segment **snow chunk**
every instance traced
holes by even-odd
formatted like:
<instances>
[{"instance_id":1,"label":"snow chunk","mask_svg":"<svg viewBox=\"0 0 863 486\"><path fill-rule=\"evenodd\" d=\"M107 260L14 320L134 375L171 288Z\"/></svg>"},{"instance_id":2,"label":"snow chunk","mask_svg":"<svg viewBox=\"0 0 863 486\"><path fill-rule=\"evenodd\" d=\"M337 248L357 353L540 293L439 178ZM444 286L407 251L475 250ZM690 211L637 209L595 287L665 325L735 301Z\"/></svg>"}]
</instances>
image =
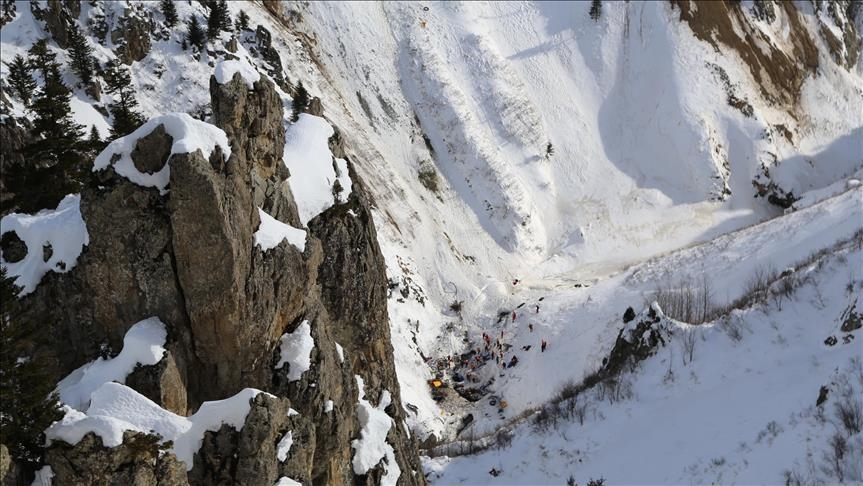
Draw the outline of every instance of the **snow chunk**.
<instances>
[{"instance_id":1,"label":"snow chunk","mask_svg":"<svg viewBox=\"0 0 863 486\"><path fill-rule=\"evenodd\" d=\"M122 443L123 432L127 430L158 434L164 442L173 441L172 451L185 463L187 471L192 469L194 454L200 449L205 431L218 431L224 423L241 431L251 406L250 401L262 391L246 388L230 398L218 401L204 402L195 414L187 418L171 413L129 387L121 384L108 382L104 384L92 394L90 406L86 413L64 406L66 414L63 419L51 425L46 431L48 443L58 439L75 446L87 433L92 432L101 438L105 447L116 447Z\"/></svg>"},{"instance_id":2,"label":"snow chunk","mask_svg":"<svg viewBox=\"0 0 863 486\"><path fill-rule=\"evenodd\" d=\"M47 465L36 471L34 479L30 486L52 486L54 477L55 476L51 467Z\"/></svg>"},{"instance_id":3,"label":"snow chunk","mask_svg":"<svg viewBox=\"0 0 863 486\"><path fill-rule=\"evenodd\" d=\"M343 348L340 344L336 343L335 344L336 349L340 362L344 364L344 352Z\"/></svg>"},{"instance_id":4,"label":"snow chunk","mask_svg":"<svg viewBox=\"0 0 863 486\"><path fill-rule=\"evenodd\" d=\"M291 408L289 408L288 413L288 417L294 416L297 415L301 415L295 409Z\"/></svg>"},{"instance_id":5,"label":"snow chunk","mask_svg":"<svg viewBox=\"0 0 863 486\"><path fill-rule=\"evenodd\" d=\"M327 413L332 412L334 408L334 402L331 400L327 400L325 403L324 408L324 412Z\"/></svg>"},{"instance_id":6,"label":"snow chunk","mask_svg":"<svg viewBox=\"0 0 863 486\"><path fill-rule=\"evenodd\" d=\"M231 149L225 132L216 126L195 119L184 113L172 113L153 118L130 134L113 141L96 157L93 172L101 171L113 164L115 171L136 184L146 187L156 187L162 195L168 192L166 188L169 182L170 169L169 164L170 158L160 170L152 174L140 172L134 165L131 155L139 139L151 134L160 124L173 139L171 150L171 157L175 154L190 153L200 150L207 160L218 145L226 159L230 157ZM115 162L111 162L116 156L120 158Z\"/></svg>"},{"instance_id":7,"label":"snow chunk","mask_svg":"<svg viewBox=\"0 0 863 486\"><path fill-rule=\"evenodd\" d=\"M288 455L293 443L292 435L292 431L288 431L281 439L277 445L277 457L279 462L283 462L287 459Z\"/></svg>"},{"instance_id":8,"label":"snow chunk","mask_svg":"<svg viewBox=\"0 0 863 486\"><path fill-rule=\"evenodd\" d=\"M297 381L304 372L309 370L311 366L311 360L310 356L311 352L314 347L314 341L311 335L311 330L308 320L304 320L293 333L286 333L281 338L280 350L281 354L280 359L275 368L276 369L281 369L285 363L289 363L289 370L288 377L289 381Z\"/></svg>"},{"instance_id":9,"label":"snow chunk","mask_svg":"<svg viewBox=\"0 0 863 486\"><path fill-rule=\"evenodd\" d=\"M359 396L357 412L361 428L360 433L360 438L353 440L351 445L355 452L352 462L354 473L358 475L365 475L385 458L384 467L385 472L381 479L381 485L388 486L396 486L401 471L396 461L393 448L386 441L386 437L394 421L388 416L384 410L391 402L391 394L386 390L382 390L378 406L374 407L365 397L364 386L364 381L359 375L355 375L359 391Z\"/></svg>"},{"instance_id":10,"label":"snow chunk","mask_svg":"<svg viewBox=\"0 0 863 486\"><path fill-rule=\"evenodd\" d=\"M260 73L244 59L238 60L225 60L221 61L216 65L214 75L218 84L225 84L230 82L236 73L240 74L249 89L253 89L254 83L260 81Z\"/></svg>"},{"instance_id":11,"label":"snow chunk","mask_svg":"<svg viewBox=\"0 0 863 486\"><path fill-rule=\"evenodd\" d=\"M282 477L273 485L276 486L302 486L302 484L290 478L286 477Z\"/></svg>"},{"instance_id":12,"label":"snow chunk","mask_svg":"<svg viewBox=\"0 0 863 486\"><path fill-rule=\"evenodd\" d=\"M11 213L0 219L0 235L13 231L25 243L27 250L26 256L18 262L8 262L0 255L0 265L5 268L9 277L16 277L15 284L21 287L20 297L33 291L40 282L42 277L49 271L65 273L74 268L84 246L89 244L89 235L80 211L80 195L74 194L65 196L54 210L43 210L34 215ZM49 259L45 262L43 247L50 246L52 253Z\"/></svg>"},{"instance_id":13,"label":"snow chunk","mask_svg":"<svg viewBox=\"0 0 863 486\"><path fill-rule=\"evenodd\" d=\"M298 120L287 128L283 160L292 175L288 180L298 208L301 221L305 225L316 216L338 202L346 201L352 189L352 183L348 174L347 161L340 159L336 160L338 175L334 167L333 158L327 141L334 133L332 126L323 118L301 113ZM333 188L337 180L341 189L337 202Z\"/></svg>"},{"instance_id":14,"label":"snow chunk","mask_svg":"<svg viewBox=\"0 0 863 486\"><path fill-rule=\"evenodd\" d=\"M305 248L306 231L294 227L277 220L265 212L260 208L258 208L261 222L259 228L254 234L255 244L261 247L263 251L267 251L276 247L281 241L286 239L291 244L303 252Z\"/></svg>"},{"instance_id":15,"label":"snow chunk","mask_svg":"<svg viewBox=\"0 0 863 486\"><path fill-rule=\"evenodd\" d=\"M165 352L164 346L167 335L164 324L155 316L135 324L125 333L122 351L116 357L108 360L100 358L82 366L71 373L58 384L57 389L61 401L78 410L86 410L90 401L91 394L105 383L115 381L124 384L126 377L139 365L155 365L161 360Z\"/></svg>"}]
</instances>

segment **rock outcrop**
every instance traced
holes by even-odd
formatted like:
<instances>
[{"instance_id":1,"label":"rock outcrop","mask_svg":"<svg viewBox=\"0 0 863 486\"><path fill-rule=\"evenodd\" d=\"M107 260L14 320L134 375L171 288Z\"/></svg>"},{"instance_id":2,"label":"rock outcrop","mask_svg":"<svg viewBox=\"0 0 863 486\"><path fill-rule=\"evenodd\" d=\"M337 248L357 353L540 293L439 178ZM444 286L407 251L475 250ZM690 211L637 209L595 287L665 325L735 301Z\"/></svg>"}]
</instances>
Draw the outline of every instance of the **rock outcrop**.
<instances>
[{"instance_id":1,"label":"rock outcrop","mask_svg":"<svg viewBox=\"0 0 863 486\"><path fill-rule=\"evenodd\" d=\"M285 139L282 104L271 81L262 78L250 89L238 74L224 85L211 80L213 122L226 133L232 148L228 158L218 148L206 159L200 151L170 156L171 136L161 127L139 140L131 155L133 165L143 173L154 173L170 162L170 182L166 193L134 184L109 167L95 174L96 181L82 191L81 209L91 240L72 273L49 275L28 299L30 310L49 317L59 357L58 378L101 355L119 352L126 331L141 319L156 315L168 328L167 352L157 365L137 367L125 383L171 412L190 416L204 401L223 399L249 386L266 391L255 398L241 430L224 424L220 430L207 432L189 473L169 450L159 452L160 443L129 431L121 445L107 449L93 433L74 445L55 442L46 457L61 484L271 484L284 475L306 484L376 484L387 469L394 470L384 459L362 476L355 475L351 462L361 427L357 412L360 398L357 376L365 382L364 397L374 406L385 390L393 399L385 411L393 421L387 437L401 472L399 484L424 484L416 448L406 432L388 327L385 269L362 180L352 170L353 191L345 203L335 205L311 221L303 253L286 241L265 252L255 242L254 234L260 223L258 207L286 224L302 227L282 157ZM289 365L276 369L281 336L308 321L314 341L310 368L296 380L288 379ZM283 462L277 458L276 444L290 431L294 443Z\"/></svg>"},{"instance_id":2,"label":"rock outcrop","mask_svg":"<svg viewBox=\"0 0 863 486\"><path fill-rule=\"evenodd\" d=\"M125 432L122 446L110 448L104 447L100 438L92 433L87 434L74 447L64 444L58 444L48 450L45 461L52 467L54 484L82 486L93 485L180 486L189 484L183 464L172 454L162 453L156 436L132 432Z\"/></svg>"}]
</instances>

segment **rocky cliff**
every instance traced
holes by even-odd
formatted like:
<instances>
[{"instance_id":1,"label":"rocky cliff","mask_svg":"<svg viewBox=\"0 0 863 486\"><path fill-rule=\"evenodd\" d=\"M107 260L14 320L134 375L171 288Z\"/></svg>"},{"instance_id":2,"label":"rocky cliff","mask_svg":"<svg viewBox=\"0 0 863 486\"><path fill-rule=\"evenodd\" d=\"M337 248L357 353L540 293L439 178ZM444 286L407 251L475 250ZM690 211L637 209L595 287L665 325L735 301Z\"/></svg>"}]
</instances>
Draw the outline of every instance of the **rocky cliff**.
<instances>
[{"instance_id":1,"label":"rocky cliff","mask_svg":"<svg viewBox=\"0 0 863 486\"><path fill-rule=\"evenodd\" d=\"M156 365L138 366L124 383L170 412L188 417L206 401L224 399L250 386L266 392L256 395L241 429L228 425L206 432L193 464L185 468L159 438L128 430L119 446L106 448L98 435L90 433L74 445L54 440L46 456L58 484L270 484L285 476L305 484L376 484L398 472L398 484L424 484L415 445L406 429L392 354L386 306L385 269L369 207L369 196L358 175L351 170L352 190L346 202L332 206L309 222L304 252L285 241L266 251L256 244L254 234L261 224L258 208L284 223L302 228L296 205L286 180L290 176L282 160L285 137L282 103L271 80L262 79L249 88L239 73L223 85L211 78L212 122L226 133L231 147L228 158L218 147L207 159L200 150L184 154L170 152L174 140L162 125L140 138L130 156L137 171L150 175L171 164L168 190L140 186L117 173L113 166L97 172L81 196L81 212L89 233L89 244L72 272L48 275L27 299L29 311L50 321L59 378L100 356L113 356L122 348L124 335L136 322L154 315L166 325L168 337L163 358ZM367 472L351 464L363 429L361 402L381 407L392 422L385 441L394 451ZM307 321L314 342L309 367L298 379L289 379L290 365L278 369L280 336L294 331ZM293 442L286 459L277 458L277 444L290 431ZM331 142L333 152L343 158L337 136Z\"/></svg>"}]
</instances>

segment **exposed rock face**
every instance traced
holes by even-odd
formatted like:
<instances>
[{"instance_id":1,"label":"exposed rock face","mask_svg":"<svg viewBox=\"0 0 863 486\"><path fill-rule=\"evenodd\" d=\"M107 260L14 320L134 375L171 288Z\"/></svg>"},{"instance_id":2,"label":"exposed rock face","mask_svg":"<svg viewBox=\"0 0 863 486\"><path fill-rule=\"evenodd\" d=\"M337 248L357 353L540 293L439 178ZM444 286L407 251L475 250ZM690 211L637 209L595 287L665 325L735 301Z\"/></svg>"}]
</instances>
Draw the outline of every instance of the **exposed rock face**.
<instances>
[{"instance_id":1,"label":"exposed rock face","mask_svg":"<svg viewBox=\"0 0 863 486\"><path fill-rule=\"evenodd\" d=\"M50 464L54 475L54 484L87 486L92 485L178 486L189 484L183 464L172 453L160 453L157 437L140 433L126 432L122 446L111 448L104 447L100 438L91 433L87 434L74 448L62 443L49 448L45 461Z\"/></svg>"},{"instance_id":2,"label":"exposed rock face","mask_svg":"<svg viewBox=\"0 0 863 486\"><path fill-rule=\"evenodd\" d=\"M0 485L5 486L16 486L24 482L20 476L21 472L19 467L13 460L6 445L0 443Z\"/></svg>"},{"instance_id":3,"label":"exposed rock face","mask_svg":"<svg viewBox=\"0 0 863 486\"><path fill-rule=\"evenodd\" d=\"M278 52L272 45L272 34L265 27L258 25L255 30L254 37L244 37L246 47L254 54L258 55L268 63L267 73L284 91L290 92L291 88L284 76L283 67L281 62L281 58ZM282 6L281 2L269 2L265 1L264 4L266 8L272 12L281 12ZM280 13L274 13L278 18Z\"/></svg>"},{"instance_id":4,"label":"exposed rock face","mask_svg":"<svg viewBox=\"0 0 863 486\"><path fill-rule=\"evenodd\" d=\"M70 26L74 23L76 18L80 15L81 7L81 0L48 0L46 9L40 8L39 2L31 2L30 7L33 14L36 18L44 21L47 29L60 47L65 49L69 47L69 34Z\"/></svg>"},{"instance_id":5,"label":"exposed rock face","mask_svg":"<svg viewBox=\"0 0 863 486\"><path fill-rule=\"evenodd\" d=\"M129 65L133 62L142 60L150 51L150 21L139 14L133 9L127 11L121 22L119 27L110 33L112 41L118 48L116 53L123 63Z\"/></svg>"},{"instance_id":6,"label":"exposed rock face","mask_svg":"<svg viewBox=\"0 0 863 486\"><path fill-rule=\"evenodd\" d=\"M18 188L15 180L25 166L24 148L34 141L29 134L29 127L24 124L27 120L8 117L0 125L0 175L0 208L4 214L15 209L13 201L16 199Z\"/></svg>"},{"instance_id":7,"label":"exposed rock face","mask_svg":"<svg viewBox=\"0 0 863 486\"><path fill-rule=\"evenodd\" d=\"M629 320L620 332L608 357L603 360L603 372L614 375L623 370L625 366L637 363L645 359L654 353L658 346L664 346L670 337L671 329L667 320L657 304L653 304L638 315Z\"/></svg>"},{"instance_id":8,"label":"exposed rock face","mask_svg":"<svg viewBox=\"0 0 863 486\"><path fill-rule=\"evenodd\" d=\"M223 399L249 386L266 391L255 398L242 430L227 426L206 435L189 474L168 452L156 460L151 448L130 434L122 445L108 450L92 435L75 446L53 444L47 458L63 484L186 484L272 484L283 475L308 484L378 483L385 466L381 464L362 477L353 475L351 442L359 436L357 375L365 381L365 397L374 405L385 389L394 401L385 411L394 420L388 438L401 471L400 484L424 484L414 442L407 437L390 343L386 303L385 270L362 181L352 171L353 191L347 202L330 208L311 222L304 253L285 241L265 253L254 244L254 233L260 225L258 207L284 222L301 228L282 158L284 136L282 104L270 80L260 80L250 91L239 75L223 86L211 80L213 119L228 135L232 152L227 160L217 148L208 160L199 152L170 156L170 182L167 194L131 183L109 168L96 174L98 181L83 191L81 208L91 239L74 272L48 275L30 298L33 311L51 314L61 376L98 356L104 342L110 354L120 350L125 332L140 319L157 315L168 328L167 355L155 366L138 367L125 383L172 412L185 415L193 413L203 401ZM293 382L288 379L289 364L275 371L281 336L308 320L314 341L310 369ZM168 161L172 139L159 128L139 141L131 156L138 170L156 173ZM295 442L284 462L276 458L276 444L290 430ZM344 346L345 362L339 358L335 343ZM288 415L289 406L300 413ZM341 157L345 150L333 146Z\"/></svg>"},{"instance_id":9,"label":"exposed rock face","mask_svg":"<svg viewBox=\"0 0 863 486\"><path fill-rule=\"evenodd\" d=\"M165 132L164 126L159 125L153 132L139 140L131 155L135 167L141 172L151 174L159 171L164 165L171 153L171 147L173 143L173 138Z\"/></svg>"},{"instance_id":10,"label":"exposed rock face","mask_svg":"<svg viewBox=\"0 0 863 486\"><path fill-rule=\"evenodd\" d=\"M780 2L776 8L781 8L789 26L788 47L784 50L775 44L748 21L739 2L699 2L697 5L689 0L675 0L671 3L678 9L681 21L687 22L697 38L711 43L718 51L722 46L736 50L748 67L750 72L767 100L790 107L798 100L804 79L818 69L818 50L803 22L796 6L789 2ZM768 47L764 49L752 48L757 41Z\"/></svg>"}]
</instances>

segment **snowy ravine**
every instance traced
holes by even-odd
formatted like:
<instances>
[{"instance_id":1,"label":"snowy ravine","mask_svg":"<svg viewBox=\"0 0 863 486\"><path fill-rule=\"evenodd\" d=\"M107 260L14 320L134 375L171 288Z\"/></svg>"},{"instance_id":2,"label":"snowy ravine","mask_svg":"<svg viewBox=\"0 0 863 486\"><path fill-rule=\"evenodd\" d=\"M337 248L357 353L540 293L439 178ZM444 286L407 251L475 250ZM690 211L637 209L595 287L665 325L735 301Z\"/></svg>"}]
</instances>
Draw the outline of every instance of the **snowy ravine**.
<instances>
[{"instance_id":1,"label":"snowy ravine","mask_svg":"<svg viewBox=\"0 0 863 486\"><path fill-rule=\"evenodd\" d=\"M421 451L426 479L430 484L578 484L603 477L608 484L759 483L863 483L863 424L842 416L846 408L863 416L863 333L858 325L863 307L863 13L806 0L774 5L775 20L760 18L753 2L603 2L599 18L590 18L591 2L227 2L232 19L245 11L251 28L241 33L223 32L199 52L183 48L189 17L207 18L202 2L176 2L180 23L167 29L158 2L83 2L77 20L100 66L117 57L112 41L98 39L93 26L103 17L112 31L129 5L151 22L149 51L128 66L145 124L127 136L111 141L91 167L95 178L111 172L169 198L172 157L190 154L236 156L226 132L214 125L209 88L235 82L253 92L260 81L275 81L275 99L284 109L283 181L297 207L270 208L257 203L250 244L266 258L287 249L309 256L321 250L314 237L315 220L363 189L370 193L371 218L387 269L387 308L394 356L401 403L386 390L365 396L363 378L349 374L360 392L345 411L328 399L315 405L327 424L351 413L361 427L350 439L351 471L388 485L417 472L399 469L389 434L403 429ZM157 431L189 470L204 434L226 424L241 428L257 388L205 402L188 418L172 413L123 383L136 366L156 365L165 353L166 328L149 314L129 329L120 354L85 364L58 384L66 416L47 432L49 440L79 441L88 430L115 446L127 431ZM90 243L79 195L68 195L57 206L34 213L3 215L0 234L15 232L29 251L21 262L0 262L27 295L55 273L73 272ZM664 343L612 380L584 388L577 399L557 402L562 391L602 371L625 326L623 313L673 312L653 301L702 287L715 311L704 324L663 318ZM292 321L292 332L273 332L276 349L259 361L291 385L314 388L321 359L364 362L338 334L335 346L321 343L313 315ZM7 79L11 59L50 34L26 1L17 1L15 15L0 28L0 74ZM74 120L106 137L113 122L106 108L118 96L104 91L95 100L65 65L62 79L71 89ZM172 137L168 160L158 172L141 172L131 160L136 143L160 126ZM280 465L302 448L300 429L282 430L273 442ZM32 118L32 112L4 87L1 117ZM316 101L293 118L299 82ZM70 53L51 40L48 47L67 65ZM407 420L394 421L387 407L402 407ZM438 377L444 386L435 392L428 382ZM272 44L262 48L259 25ZM350 283L364 275L338 275ZM276 484L299 484L281 475Z\"/></svg>"}]
</instances>

